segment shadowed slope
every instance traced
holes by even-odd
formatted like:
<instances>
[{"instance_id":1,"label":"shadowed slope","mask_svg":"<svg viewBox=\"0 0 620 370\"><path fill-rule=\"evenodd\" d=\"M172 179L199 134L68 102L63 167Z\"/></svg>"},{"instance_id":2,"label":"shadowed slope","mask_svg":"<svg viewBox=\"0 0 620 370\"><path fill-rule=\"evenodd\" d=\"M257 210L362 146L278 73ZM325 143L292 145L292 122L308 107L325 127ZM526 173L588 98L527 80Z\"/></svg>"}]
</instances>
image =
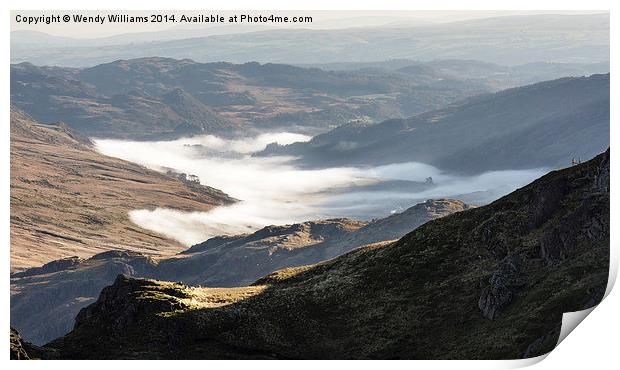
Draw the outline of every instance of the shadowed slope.
<instances>
[{"instance_id":1,"label":"shadowed slope","mask_svg":"<svg viewBox=\"0 0 620 370\"><path fill-rule=\"evenodd\" d=\"M71 333L47 345L65 358L471 358L503 359L536 356L552 349L558 337L563 312L579 310L596 305L602 297L608 278L609 233L609 152L583 164L553 172L489 205L431 221L394 243L377 243L317 265L279 271L256 282L253 287L224 289L188 288L180 284L118 277L113 285L104 289L96 303L82 310Z\"/></svg>"},{"instance_id":2,"label":"shadowed slope","mask_svg":"<svg viewBox=\"0 0 620 370\"><path fill-rule=\"evenodd\" d=\"M281 268L315 263L334 257L371 242L396 239L430 220L469 208L466 204L456 200L443 199L427 201L414 206L402 213L368 223L345 219L321 220L281 226L268 226L251 234L215 237L196 245L176 256L158 261L138 253L116 251L104 252L87 259L74 257L53 261L41 267L33 268L11 275L11 323L25 339L35 344L42 344L65 334L71 330L76 315L80 309L94 302L103 287L112 284L118 273L128 276L180 281L191 285L214 286L237 286L250 284L258 278Z\"/></svg>"},{"instance_id":3,"label":"shadowed slope","mask_svg":"<svg viewBox=\"0 0 620 370\"><path fill-rule=\"evenodd\" d=\"M300 156L300 164L316 167L351 165L388 164L398 162L420 162L432 165L450 173L476 174L488 171L540 168L560 168L570 164L572 158L591 158L609 146L610 108L609 82L610 74L573 78L564 78L506 90L493 94L484 95L434 111L417 115L407 119L392 119L373 125L354 123L344 125L304 143L295 143L284 146L272 144L261 155L285 155Z\"/></svg>"}]
</instances>

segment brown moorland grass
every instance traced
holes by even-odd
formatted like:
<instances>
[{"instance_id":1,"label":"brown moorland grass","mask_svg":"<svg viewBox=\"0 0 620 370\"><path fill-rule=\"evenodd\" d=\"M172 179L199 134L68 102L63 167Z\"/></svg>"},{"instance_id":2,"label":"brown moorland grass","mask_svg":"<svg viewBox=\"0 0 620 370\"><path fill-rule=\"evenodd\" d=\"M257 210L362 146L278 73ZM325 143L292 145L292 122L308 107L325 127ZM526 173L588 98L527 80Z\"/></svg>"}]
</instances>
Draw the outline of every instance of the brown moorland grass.
<instances>
[{"instance_id":1,"label":"brown moorland grass","mask_svg":"<svg viewBox=\"0 0 620 370\"><path fill-rule=\"evenodd\" d=\"M103 251L114 249L126 249L153 255L171 255L186 248L180 243L137 226L129 221L128 212L133 209L151 209L163 207L187 211L206 211L216 206L230 203L234 201L221 191L209 187L189 185L177 179L126 161L102 155L94 150L89 140L72 131L65 125L42 125L14 108L11 112L11 140L10 144L11 176L11 270L16 271L27 267L38 266L53 260L70 256L87 257Z\"/></svg>"}]
</instances>

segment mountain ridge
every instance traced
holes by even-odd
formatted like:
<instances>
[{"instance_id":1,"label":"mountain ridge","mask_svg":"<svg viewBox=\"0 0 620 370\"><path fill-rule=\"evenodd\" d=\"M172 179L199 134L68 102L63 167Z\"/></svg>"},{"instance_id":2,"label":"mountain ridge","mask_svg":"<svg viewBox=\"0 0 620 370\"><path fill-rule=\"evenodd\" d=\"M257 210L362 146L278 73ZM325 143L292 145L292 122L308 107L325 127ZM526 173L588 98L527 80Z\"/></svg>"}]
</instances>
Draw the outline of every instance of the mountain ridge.
<instances>
[{"instance_id":1,"label":"mountain ridge","mask_svg":"<svg viewBox=\"0 0 620 370\"><path fill-rule=\"evenodd\" d=\"M590 308L602 299L607 282L609 262L609 155L608 151L585 163L549 173L530 184L486 206L464 211L429 222L395 242L380 243L355 250L337 258L314 265L280 270L244 288L193 288L177 283L138 279L118 276L114 284L104 289L96 302L79 312L73 332L42 347L60 358L133 358L170 359L189 358L214 359L235 358L510 359L536 356L549 352L556 344L564 312Z\"/></svg>"},{"instance_id":2,"label":"mountain ridge","mask_svg":"<svg viewBox=\"0 0 620 370\"><path fill-rule=\"evenodd\" d=\"M281 64L260 64L255 62L236 64L222 62L212 63L198 63L188 59L150 57L128 60L118 60L88 68L39 67L29 63L11 64L11 89L12 103L42 122L63 121L87 135L97 137L130 138L143 140L200 134L237 135L241 132L285 129L296 131L316 132L355 119L381 119L436 108L443 104L485 91L490 88L476 82L459 82L454 77L438 79L420 75L410 75L393 72L333 72Z\"/></svg>"},{"instance_id":3,"label":"mountain ridge","mask_svg":"<svg viewBox=\"0 0 620 370\"><path fill-rule=\"evenodd\" d=\"M87 258L71 257L50 262L40 267L31 268L11 275L11 324L19 330L22 336L35 344L42 344L68 332L79 309L94 301L103 287L112 283L119 273L129 276L179 281L196 286L227 287L247 285L265 275L282 268L320 262L369 243L398 238L429 220L467 209L472 208L458 200L427 200L401 213L370 222L343 219L321 220L281 226L267 226L251 234L215 237L168 258L158 258L130 251L106 251Z\"/></svg>"},{"instance_id":4,"label":"mountain ridge","mask_svg":"<svg viewBox=\"0 0 620 370\"><path fill-rule=\"evenodd\" d=\"M444 171L468 174L497 170L534 168L539 167L556 168L571 162L571 158L589 158L607 147L609 140L609 74L565 78L504 90L496 93L477 96L439 110L419 114L407 119L391 119L375 125L347 124L321 135L316 136L308 142L290 144L286 146L272 145L256 155L290 155L300 157L299 164L312 167L369 164L377 165L413 161L433 165Z\"/></svg>"}]
</instances>

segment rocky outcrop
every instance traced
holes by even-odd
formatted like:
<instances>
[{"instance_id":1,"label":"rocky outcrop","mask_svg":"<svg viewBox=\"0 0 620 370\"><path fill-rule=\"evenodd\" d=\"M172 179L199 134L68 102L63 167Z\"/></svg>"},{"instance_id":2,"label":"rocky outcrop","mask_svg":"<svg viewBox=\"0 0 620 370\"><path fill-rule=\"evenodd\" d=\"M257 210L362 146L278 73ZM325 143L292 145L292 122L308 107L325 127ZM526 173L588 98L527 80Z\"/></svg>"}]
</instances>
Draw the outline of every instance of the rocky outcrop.
<instances>
[{"instance_id":1,"label":"rocky outcrop","mask_svg":"<svg viewBox=\"0 0 620 370\"><path fill-rule=\"evenodd\" d=\"M488 280L488 284L483 284L483 289L480 297L478 301L478 306L485 317L492 319L503 309L509 305L513 299L516 293L516 289L523 285L525 279L521 275L518 257L506 257L499 263L497 268L492 274Z\"/></svg>"},{"instance_id":2,"label":"rocky outcrop","mask_svg":"<svg viewBox=\"0 0 620 370\"><path fill-rule=\"evenodd\" d=\"M180 303L177 298L190 298L189 294L180 289L161 289L162 295L146 295L142 296L136 295L145 290L148 285L145 280L136 280L127 278L124 274L119 274L112 285L102 290L97 301L98 305L91 305L80 311L75 320L74 328L79 329L84 326L93 325L98 320L113 319L113 324L109 329L121 335L125 328L136 325L140 325L141 319L159 312L170 312L188 308L187 304ZM119 307L124 307L130 309L118 310ZM166 294L172 295L169 300ZM139 298L151 298L142 300Z\"/></svg>"},{"instance_id":3,"label":"rocky outcrop","mask_svg":"<svg viewBox=\"0 0 620 370\"><path fill-rule=\"evenodd\" d=\"M129 276L151 276L156 265L154 260L138 253L127 251L108 251L96 255L88 259L81 260L77 263L65 264L63 269L31 269L11 276L11 281L13 293L11 297L11 324L18 329L27 340L38 345L43 344L71 330L74 324L74 318L80 309L95 301L102 288L112 283L117 275L122 274ZM52 266L59 267L59 264L52 264ZM75 263L75 258L69 260Z\"/></svg>"},{"instance_id":4,"label":"rocky outcrop","mask_svg":"<svg viewBox=\"0 0 620 370\"><path fill-rule=\"evenodd\" d=\"M480 228L482 242L487 246L488 253L495 259L501 261L486 283L481 284L481 294L478 302L478 306L483 316L492 319L508 307L527 278L522 275L521 258L518 254L512 254L500 225L505 224L498 221L503 215L496 215ZM602 213L593 211L583 203L576 211L572 218L564 218L561 223L543 233L533 241L534 247L533 252L545 265L560 264L564 260L571 257L572 247L577 240L584 237L594 243L604 240L608 242L609 232L609 214L604 209ZM533 193L535 201L529 219L519 227L525 232L535 229L551 219L562 201L565 201L569 187L565 178L556 178L547 185L547 190ZM588 176L590 182L588 191L581 201L586 202L592 199L600 198L598 192L609 193L609 149L599 156L599 161L590 162ZM582 308L592 307L593 303L600 301L601 295L591 299ZM532 348L545 341L541 338ZM532 254L525 257L531 262ZM528 353L536 352L528 349Z\"/></svg>"},{"instance_id":5,"label":"rocky outcrop","mask_svg":"<svg viewBox=\"0 0 620 370\"><path fill-rule=\"evenodd\" d=\"M10 330L10 360L22 360L47 359L56 359L57 355L54 350L41 348L23 340L17 330L11 327Z\"/></svg>"},{"instance_id":6,"label":"rocky outcrop","mask_svg":"<svg viewBox=\"0 0 620 370\"><path fill-rule=\"evenodd\" d=\"M40 267L31 268L24 271L13 274L12 277L16 278L53 273L59 271L66 270L78 265L83 262L83 259L76 256L73 256L49 262Z\"/></svg>"},{"instance_id":7,"label":"rocky outcrop","mask_svg":"<svg viewBox=\"0 0 620 370\"><path fill-rule=\"evenodd\" d=\"M24 344L19 334L15 329L11 328L10 331L10 360L26 360L30 359L29 355L24 347Z\"/></svg>"},{"instance_id":8,"label":"rocky outcrop","mask_svg":"<svg viewBox=\"0 0 620 370\"><path fill-rule=\"evenodd\" d=\"M595 186L597 190L602 192L609 193L610 189L610 165L609 160L610 162L609 148L605 154L603 161L600 163L596 169Z\"/></svg>"}]
</instances>

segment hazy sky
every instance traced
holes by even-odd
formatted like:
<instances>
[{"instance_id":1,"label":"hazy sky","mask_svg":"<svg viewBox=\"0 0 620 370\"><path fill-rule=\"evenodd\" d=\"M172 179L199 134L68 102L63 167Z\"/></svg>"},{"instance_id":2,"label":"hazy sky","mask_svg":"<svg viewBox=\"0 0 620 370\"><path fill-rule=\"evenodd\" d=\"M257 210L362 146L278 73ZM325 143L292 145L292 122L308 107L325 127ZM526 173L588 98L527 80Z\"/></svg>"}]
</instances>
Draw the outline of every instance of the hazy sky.
<instances>
[{"instance_id":1,"label":"hazy sky","mask_svg":"<svg viewBox=\"0 0 620 370\"><path fill-rule=\"evenodd\" d=\"M174 14L178 17L183 14L192 15L202 14L206 15L213 14L221 15L227 18L233 14L267 15L272 14L283 16L312 16L314 21L310 24L263 24L263 26L283 27L287 28L296 27L324 29L329 29L379 25L405 22L413 24L436 23L500 16L538 14L573 14L600 13L604 11L445 11L300 11L161 11L158 14ZM186 24L156 23L118 24L112 23L94 24L59 23L30 25L16 22L16 15L31 16L76 14L72 11L49 11L11 11L11 30L33 30L59 36L79 38L88 38L103 37L126 33L170 30L171 29L189 29L213 27L218 25L206 23L194 25ZM155 11L105 11L82 11L78 14L89 15L125 14L134 16L151 14Z\"/></svg>"}]
</instances>

